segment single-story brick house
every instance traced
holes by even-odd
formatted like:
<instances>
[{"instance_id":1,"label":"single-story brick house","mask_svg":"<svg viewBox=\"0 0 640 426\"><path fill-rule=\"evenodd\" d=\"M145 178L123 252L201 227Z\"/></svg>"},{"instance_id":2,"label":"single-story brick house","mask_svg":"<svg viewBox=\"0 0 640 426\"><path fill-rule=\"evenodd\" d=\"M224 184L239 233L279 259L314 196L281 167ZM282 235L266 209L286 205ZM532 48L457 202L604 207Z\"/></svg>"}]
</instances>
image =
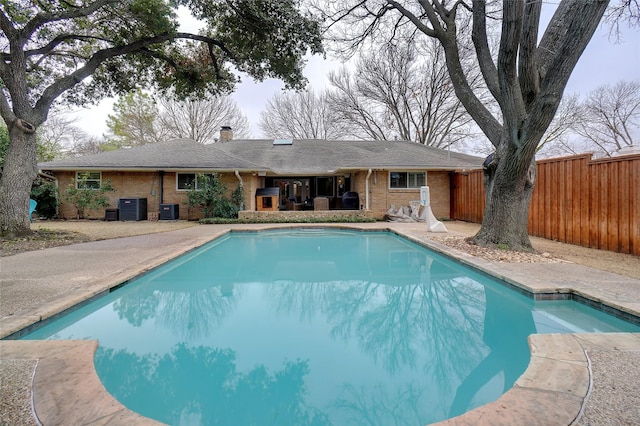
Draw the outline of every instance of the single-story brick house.
<instances>
[{"instance_id":1,"label":"single-story brick house","mask_svg":"<svg viewBox=\"0 0 640 426\"><path fill-rule=\"evenodd\" d=\"M381 219L391 206L409 205L409 201L420 200L420 186L430 186L431 206L436 218L450 217L450 172L463 169L478 169L484 159L405 141L313 140L239 140L222 137L218 143L203 145L188 139L179 139L120 150L53 161L39 164L40 172L55 179L62 194L67 187L82 185L88 188L96 188L108 179L115 191L107 194L114 209L122 198L146 199L148 214L156 214L167 204L178 205L180 219L194 219L199 217L200 212L188 210L186 192L199 174L215 174L230 192L242 184L246 211L273 211L319 209L342 210L346 192L351 199L348 207L366 211L371 216ZM76 217L76 209L62 198L58 214L64 218ZM105 216L105 210L87 212L88 217L99 218ZM266 193L273 193L275 198L258 196Z\"/></svg>"}]
</instances>

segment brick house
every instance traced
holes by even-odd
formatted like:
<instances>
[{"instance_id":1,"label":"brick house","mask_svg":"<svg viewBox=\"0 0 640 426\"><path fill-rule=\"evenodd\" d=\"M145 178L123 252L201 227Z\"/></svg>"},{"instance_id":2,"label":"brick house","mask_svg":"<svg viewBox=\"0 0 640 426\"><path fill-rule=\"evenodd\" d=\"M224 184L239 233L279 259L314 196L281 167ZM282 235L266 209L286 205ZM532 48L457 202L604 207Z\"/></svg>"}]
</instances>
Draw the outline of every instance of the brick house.
<instances>
[{"instance_id":1,"label":"brick house","mask_svg":"<svg viewBox=\"0 0 640 426\"><path fill-rule=\"evenodd\" d=\"M245 211L342 210L346 192L351 199L348 207L366 211L371 217L382 218L391 205L400 206L420 198L420 186L429 185L432 211L437 218L450 218L450 171L480 168L484 159L404 141L292 140L232 140L221 131L221 140L215 144L203 145L188 139L179 139L115 151L39 163L39 170L56 181L62 194L68 186L96 188L108 179L115 191L107 194L113 207L123 198L146 199L148 214L157 214L163 204L178 204L180 219L197 219L201 212L188 210L186 192L191 184L197 187L199 174L214 174L231 191L242 184ZM65 218L75 218L75 208L61 197L59 216ZM88 217L103 218L105 210L87 212ZM264 191L274 195L262 198Z\"/></svg>"}]
</instances>

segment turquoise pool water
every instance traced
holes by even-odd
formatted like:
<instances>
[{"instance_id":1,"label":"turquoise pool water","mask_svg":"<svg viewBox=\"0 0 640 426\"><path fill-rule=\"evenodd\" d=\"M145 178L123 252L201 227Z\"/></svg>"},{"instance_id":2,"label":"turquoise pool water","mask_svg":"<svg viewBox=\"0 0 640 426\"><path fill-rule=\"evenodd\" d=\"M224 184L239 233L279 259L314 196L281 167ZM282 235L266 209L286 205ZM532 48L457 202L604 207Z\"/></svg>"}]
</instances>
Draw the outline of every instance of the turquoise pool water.
<instances>
[{"instance_id":1,"label":"turquoise pool water","mask_svg":"<svg viewBox=\"0 0 640 426\"><path fill-rule=\"evenodd\" d=\"M26 335L22 339L97 339L100 346L95 358L96 369L107 390L129 408L144 415L174 425L420 425L452 417L498 398L524 372L529 361L528 334L538 333L640 331L639 327L572 301L536 302L473 270L390 233L309 229L230 234L139 278L120 289Z\"/></svg>"}]
</instances>

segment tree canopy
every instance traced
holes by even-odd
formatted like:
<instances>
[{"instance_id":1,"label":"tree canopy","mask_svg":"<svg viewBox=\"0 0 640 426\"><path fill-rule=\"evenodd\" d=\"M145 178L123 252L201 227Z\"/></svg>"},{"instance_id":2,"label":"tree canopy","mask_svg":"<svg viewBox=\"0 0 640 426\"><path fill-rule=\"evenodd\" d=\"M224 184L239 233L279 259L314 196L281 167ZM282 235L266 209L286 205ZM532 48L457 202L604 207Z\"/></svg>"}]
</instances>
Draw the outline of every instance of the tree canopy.
<instances>
[{"instance_id":1,"label":"tree canopy","mask_svg":"<svg viewBox=\"0 0 640 426\"><path fill-rule=\"evenodd\" d=\"M208 93L229 92L238 80L233 71L243 71L259 81L268 77L283 79L286 87L302 87L306 83L302 73L305 54L323 52L319 24L309 15L301 12L295 0L50 0L46 1L0 0L1 61L0 114L9 128L10 143L0 184L0 234L29 232L28 209L29 188L37 173L35 132L46 119L51 107L61 101L76 104L94 103L105 97L128 92L135 88L152 87L162 91L171 88L181 97L201 97ZM194 16L206 24L199 35L180 31L177 16L178 6L187 7Z\"/></svg>"},{"instance_id":2,"label":"tree canopy","mask_svg":"<svg viewBox=\"0 0 640 426\"><path fill-rule=\"evenodd\" d=\"M106 123L109 133L108 138L114 149L120 148L124 146L132 146L141 145L158 142L162 133L157 131L157 126L154 125L159 112L154 99L152 96L139 90L135 90L124 95L118 98L113 107L113 114L108 114Z\"/></svg>"},{"instance_id":3,"label":"tree canopy","mask_svg":"<svg viewBox=\"0 0 640 426\"><path fill-rule=\"evenodd\" d=\"M541 139L556 113L569 77L603 16L609 0L560 0L546 28L542 27L542 1L509 0L490 2L485 0L455 1L346 0L342 2L332 2L327 8L324 2L317 3L331 29L332 38L343 46L343 50L352 51L365 44L376 46L394 39L406 28L412 28L415 34L437 40L443 48L449 76L457 97L495 149L485 171L486 206L481 230L472 240L478 244L532 250L527 230L529 205L536 178L534 155ZM472 54L482 75L484 84L499 107L496 114L476 92L463 64L463 58ZM489 41L493 23L499 23L499 43L495 49Z\"/></svg>"}]
</instances>

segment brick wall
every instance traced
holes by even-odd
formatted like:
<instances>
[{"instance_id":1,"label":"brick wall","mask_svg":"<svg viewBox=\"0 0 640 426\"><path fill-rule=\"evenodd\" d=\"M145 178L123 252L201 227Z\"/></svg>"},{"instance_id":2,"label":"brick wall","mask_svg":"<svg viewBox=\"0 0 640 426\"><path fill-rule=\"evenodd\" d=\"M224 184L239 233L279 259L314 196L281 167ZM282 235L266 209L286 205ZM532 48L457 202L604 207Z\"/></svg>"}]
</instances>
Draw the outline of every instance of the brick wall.
<instances>
[{"instance_id":1,"label":"brick wall","mask_svg":"<svg viewBox=\"0 0 640 426\"><path fill-rule=\"evenodd\" d=\"M359 172L351 173L351 191L357 192L359 197L359 203L364 209L365 201L365 180L367 173L366 171L364 172Z\"/></svg>"},{"instance_id":2,"label":"brick wall","mask_svg":"<svg viewBox=\"0 0 640 426\"><path fill-rule=\"evenodd\" d=\"M272 217L284 220L304 218L351 217L373 217L371 212L366 212L362 210L328 210L292 211L294 210L274 212L270 211L252 211L246 210L239 213L239 218L249 220L259 220Z\"/></svg>"},{"instance_id":3,"label":"brick wall","mask_svg":"<svg viewBox=\"0 0 640 426\"><path fill-rule=\"evenodd\" d=\"M392 205L398 207L404 205L408 206L410 202L420 200L420 191L418 188L414 189L389 189L389 171L373 171L369 179L370 208L374 217L381 219ZM450 203L449 172L443 171L429 171L427 174L427 184L430 189L431 204L432 210L437 219L448 219L450 216ZM358 191L360 198L360 203L365 205L365 188L366 172L357 172L355 181L354 190Z\"/></svg>"},{"instance_id":4,"label":"brick wall","mask_svg":"<svg viewBox=\"0 0 640 426\"><path fill-rule=\"evenodd\" d=\"M120 198L147 198L147 213L158 213L160 201L160 176L158 172L105 172L101 174L103 181L109 179L116 192L106 194L110 201L110 208L115 208ZM389 171L373 171L369 179L370 215L381 220L392 205L398 207L420 199L420 189L389 189ZM450 218L450 200L449 173L442 171L430 171L427 175L427 183L430 188L432 210L437 218ZM199 209L191 209L186 204L187 196L185 191L177 191L176 172L165 172L163 178L163 204L179 204L180 219L193 220L203 217ZM256 211L255 191L264 186L264 178L248 173L241 174L243 185L243 197L246 210ZM58 172L61 204L59 210L60 217L70 219L76 217L75 207L64 200L64 190L70 185L75 186L75 172ZM352 190L358 192L360 204L365 205L365 183L367 171L351 173ZM228 197L240 183L234 173L228 172L219 176L226 188ZM104 208L85 211L85 218L104 218Z\"/></svg>"},{"instance_id":5,"label":"brick wall","mask_svg":"<svg viewBox=\"0 0 640 426\"><path fill-rule=\"evenodd\" d=\"M438 219L450 219L450 198L451 194L450 189L450 173L447 171L429 171L427 177L427 184L429 187L430 192L431 206L434 216Z\"/></svg>"},{"instance_id":6,"label":"brick wall","mask_svg":"<svg viewBox=\"0 0 640 426\"><path fill-rule=\"evenodd\" d=\"M107 208L115 208L120 198L147 198L147 213L158 213L160 201L160 176L158 172L117 172L103 171L102 176L103 182L109 180L112 187L117 191L104 194L109 200L109 207L90 210L85 210L85 218L92 219L103 219ZM177 191L176 172L165 172L163 177L162 204L179 204L180 219L192 220L199 219L202 215L199 209L191 209L186 205L187 199L186 191ZM64 199L65 189L70 186L75 187L75 172L57 172L60 195L59 217L66 219L72 219L77 217L76 208ZM227 186L227 195L230 196L232 191L238 186L239 181L233 173L227 173L220 176L223 184ZM244 195L245 203L250 201L246 189Z\"/></svg>"}]
</instances>

